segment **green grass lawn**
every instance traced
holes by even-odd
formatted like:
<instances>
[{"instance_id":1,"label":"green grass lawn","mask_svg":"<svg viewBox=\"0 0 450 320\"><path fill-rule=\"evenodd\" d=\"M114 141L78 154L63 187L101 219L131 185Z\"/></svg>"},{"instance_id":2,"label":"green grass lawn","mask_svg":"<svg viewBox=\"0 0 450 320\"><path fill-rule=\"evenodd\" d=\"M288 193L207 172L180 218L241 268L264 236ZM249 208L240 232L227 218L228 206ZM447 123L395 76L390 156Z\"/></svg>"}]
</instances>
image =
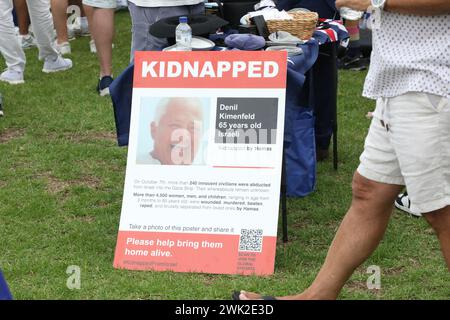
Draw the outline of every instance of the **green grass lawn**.
<instances>
[{"instance_id":1,"label":"green grass lawn","mask_svg":"<svg viewBox=\"0 0 450 320\"><path fill-rule=\"evenodd\" d=\"M306 198L288 200L290 243L279 243L274 275L268 277L192 274L115 270L112 264L119 221L125 172L127 148L117 148L111 102L109 98L100 98L95 91L98 72L96 56L89 53L89 38L81 38L71 42L74 68L67 72L48 75L41 72L42 62L37 61L37 49L27 50L26 84L18 87L0 83L0 90L4 98L5 117L0 119L0 265L16 299L229 299L232 290L243 289L278 295L293 294L307 287L319 269L327 253L327 249L351 199L351 178L358 161L369 123L364 114L374 109L374 103L361 97L365 72L341 72L339 86L339 171L333 171L331 160L318 165L317 191ZM436 237L423 219L414 219L395 211L388 230L381 245L370 259L357 270L342 292L341 299L450 299L450 275L445 266ZM117 76L129 63L130 20L127 12L119 12L117 16L117 29L114 53L114 71ZM382 276L380 290L367 290L367 268L370 264L380 266ZM78 265L81 269L81 290L69 290L66 286L68 265ZM0 58L0 67L5 68L4 61Z\"/></svg>"}]
</instances>

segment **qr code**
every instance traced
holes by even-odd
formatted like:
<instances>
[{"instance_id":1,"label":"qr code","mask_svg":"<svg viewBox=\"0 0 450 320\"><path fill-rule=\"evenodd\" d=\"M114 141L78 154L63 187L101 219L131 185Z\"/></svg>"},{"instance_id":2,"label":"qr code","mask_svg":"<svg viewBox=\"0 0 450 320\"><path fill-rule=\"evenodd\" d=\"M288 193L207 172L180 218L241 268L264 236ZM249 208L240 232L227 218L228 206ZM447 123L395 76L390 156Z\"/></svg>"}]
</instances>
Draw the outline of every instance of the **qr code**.
<instances>
[{"instance_id":1,"label":"qr code","mask_svg":"<svg viewBox=\"0 0 450 320\"><path fill-rule=\"evenodd\" d=\"M244 251L261 252L262 250L263 230L261 229L241 229L240 239L239 244L239 251Z\"/></svg>"}]
</instances>

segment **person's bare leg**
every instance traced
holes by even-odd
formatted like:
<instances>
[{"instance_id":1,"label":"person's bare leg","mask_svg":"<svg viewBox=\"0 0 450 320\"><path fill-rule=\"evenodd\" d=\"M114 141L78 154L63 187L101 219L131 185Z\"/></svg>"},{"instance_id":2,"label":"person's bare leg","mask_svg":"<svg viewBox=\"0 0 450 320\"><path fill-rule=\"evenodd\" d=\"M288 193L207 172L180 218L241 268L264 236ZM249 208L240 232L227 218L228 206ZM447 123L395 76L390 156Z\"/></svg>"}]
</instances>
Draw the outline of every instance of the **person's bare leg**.
<instances>
[{"instance_id":1,"label":"person's bare leg","mask_svg":"<svg viewBox=\"0 0 450 320\"><path fill-rule=\"evenodd\" d=\"M81 7L83 8L82 15L84 14L87 17L89 25L90 25L90 31L92 35L91 25L92 27L93 12L94 8L90 6L84 5Z\"/></svg>"},{"instance_id":2,"label":"person's bare leg","mask_svg":"<svg viewBox=\"0 0 450 320\"><path fill-rule=\"evenodd\" d=\"M18 21L19 33L19 34L24 36L29 34L30 19L29 17L28 8L26 2L26 0L14 0L14 7L16 11Z\"/></svg>"},{"instance_id":3,"label":"person's bare leg","mask_svg":"<svg viewBox=\"0 0 450 320\"><path fill-rule=\"evenodd\" d=\"M93 39L94 39L100 66L100 77L112 75L112 46L114 35L114 17L115 9L89 8L89 6L85 6L85 11L88 18L90 31ZM89 10L93 10L91 14Z\"/></svg>"},{"instance_id":4,"label":"person's bare leg","mask_svg":"<svg viewBox=\"0 0 450 320\"><path fill-rule=\"evenodd\" d=\"M94 39L93 35L92 26L93 12L94 8L86 5L83 5L83 13L86 17L88 21L88 25L89 31L91 35L91 41L95 40ZM95 44L95 41L94 42Z\"/></svg>"},{"instance_id":5,"label":"person's bare leg","mask_svg":"<svg viewBox=\"0 0 450 320\"><path fill-rule=\"evenodd\" d=\"M83 9L82 0L69 0L68 3L69 1L69 5L76 5L80 7L81 12L83 12Z\"/></svg>"},{"instance_id":6,"label":"person's bare leg","mask_svg":"<svg viewBox=\"0 0 450 320\"><path fill-rule=\"evenodd\" d=\"M52 14L57 36L57 43L60 44L70 41L68 39L67 20L67 16L68 0L51 0L51 4Z\"/></svg>"},{"instance_id":7,"label":"person's bare leg","mask_svg":"<svg viewBox=\"0 0 450 320\"><path fill-rule=\"evenodd\" d=\"M84 7L82 3L82 0L73 0L75 1L71 1L72 4L72 2L80 7L81 13L81 17L86 17L86 13L84 9Z\"/></svg>"},{"instance_id":8,"label":"person's bare leg","mask_svg":"<svg viewBox=\"0 0 450 320\"><path fill-rule=\"evenodd\" d=\"M311 286L301 294L276 298L280 299L336 299L342 288L355 269L365 261L374 251L383 237L391 215L394 200L403 187L399 186L379 183L366 179L356 172L353 179L353 197L351 206L344 218L329 249L325 262ZM259 299L260 295L246 292L242 292L239 297L243 300L248 299Z\"/></svg>"},{"instance_id":9,"label":"person's bare leg","mask_svg":"<svg viewBox=\"0 0 450 320\"><path fill-rule=\"evenodd\" d=\"M440 242L442 252L448 268L450 272L450 205L444 208L430 213L425 213L424 216L425 218L435 231L437 235Z\"/></svg>"}]
</instances>

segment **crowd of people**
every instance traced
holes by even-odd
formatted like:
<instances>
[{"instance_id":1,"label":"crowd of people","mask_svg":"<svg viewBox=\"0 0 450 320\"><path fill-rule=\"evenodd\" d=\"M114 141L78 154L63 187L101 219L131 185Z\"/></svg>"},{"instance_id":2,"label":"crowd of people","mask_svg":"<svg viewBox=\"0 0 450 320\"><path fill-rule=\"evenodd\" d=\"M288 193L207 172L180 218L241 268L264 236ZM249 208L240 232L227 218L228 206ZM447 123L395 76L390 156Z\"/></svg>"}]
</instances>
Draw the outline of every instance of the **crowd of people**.
<instances>
[{"instance_id":1,"label":"crowd of people","mask_svg":"<svg viewBox=\"0 0 450 320\"><path fill-rule=\"evenodd\" d=\"M5 0L0 3L0 50L6 61L7 68L0 76L0 80L13 84L19 84L24 83L25 57L23 50L37 46L39 50L39 59L44 61L43 72L55 72L64 71L72 68L72 61L64 56L72 54L70 42L77 36L90 36L90 50L98 55L99 65L99 78L97 90L101 96L108 95L108 89L113 80L112 75L112 54L114 31L114 11L127 8L130 13L132 21L131 61L135 50L160 50L168 44L165 39L152 36L148 31L150 26L158 20L167 17L177 15L198 14L204 12L204 0L170 0L166 1L144 0L38 0L31 1L23 0ZM350 34L350 48L346 56L341 61L340 65L343 69L358 70L366 69L368 59L364 59L360 49L359 32L359 22L345 21ZM19 44L14 40L19 37ZM67 16L72 11L73 15Z\"/></svg>"},{"instance_id":2,"label":"crowd of people","mask_svg":"<svg viewBox=\"0 0 450 320\"><path fill-rule=\"evenodd\" d=\"M365 11L371 6L374 16L372 21L373 47L369 69L362 95L377 101L370 128L360 160L360 164L354 175L352 203L335 237L323 266L314 282L303 293L281 298L286 299L335 299L355 269L369 257L379 244L387 227L394 201L406 184L408 191L408 204L413 212L420 212L433 228L438 236L445 261L450 271L450 55L450 0L324 0L315 2L311 9L320 2L332 4L330 16L337 8L344 7ZM118 5L118 0L43 0L1 0L0 5L0 50L8 67L0 76L0 80L13 84L24 84L25 56L23 50L37 45L43 65L42 72L63 72L73 67L72 60L63 56L71 53L70 40L76 31L81 36L91 36L91 50L97 53L99 65L98 93L102 96L109 94L109 87L113 80L112 61L114 30L114 13ZM158 20L167 17L200 13L204 11L204 0L129 0L126 4L131 15L132 25L131 61L135 50L159 50L167 46L166 39L152 37L149 32L150 26ZM349 54L342 62L345 69L362 70L369 66L363 63L357 22L347 24L351 38ZM76 30L67 27L67 7L74 3L80 10L79 26ZM235 299L262 299L261 295L242 291L234 295ZM17 33L14 25L13 8L18 26ZM295 1L306 4L315 1ZM403 196L399 205L405 203Z\"/></svg>"},{"instance_id":3,"label":"crowd of people","mask_svg":"<svg viewBox=\"0 0 450 320\"><path fill-rule=\"evenodd\" d=\"M99 95L104 96L109 95L109 87L113 80L112 67L112 58L114 31L114 15L116 10L128 8L132 19L132 30L131 61L135 50L160 50L167 45L166 40L150 36L148 31L150 26L158 20L169 16L193 14L204 12L204 0L167 0L163 1L147 0L50 0L5 0L0 3L0 50L6 62L7 68L0 76L0 80L12 84L21 84L25 82L24 75L26 61L24 50L33 47L38 47L39 53L39 59L44 61L42 71L47 73L62 72L72 68L72 59L63 57L71 53L70 41L76 36L91 36L90 51L97 54L99 65L99 78L97 88ZM68 17L68 14L72 9L74 13Z\"/></svg>"}]
</instances>

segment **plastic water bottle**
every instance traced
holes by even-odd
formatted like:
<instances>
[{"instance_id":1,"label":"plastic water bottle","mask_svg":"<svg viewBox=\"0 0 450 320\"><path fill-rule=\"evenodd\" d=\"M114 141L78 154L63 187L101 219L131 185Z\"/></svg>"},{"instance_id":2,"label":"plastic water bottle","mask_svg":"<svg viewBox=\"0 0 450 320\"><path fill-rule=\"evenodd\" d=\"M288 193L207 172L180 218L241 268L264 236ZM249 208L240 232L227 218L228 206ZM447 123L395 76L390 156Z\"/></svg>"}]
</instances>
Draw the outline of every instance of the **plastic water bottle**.
<instances>
[{"instance_id":1,"label":"plastic water bottle","mask_svg":"<svg viewBox=\"0 0 450 320\"><path fill-rule=\"evenodd\" d=\"M369 12L365 12L362 18L360 19L359 24L359 28L362 30L367 29L371 29L371 17L370 19L371 13Z\"/></svg>"},{"instance_id":2,"label":"plastic water bottle","mask_svg":"<svg viewBox=\"0 0 450 320\"><path fill-rule=\"evenodd\" d=\"M188 24L188 18L185 16L183 16L179 18L179 23L177 27L176 28L176 37L177 51L191 51L192 30L190 26Z\"/></svg>"}]
</instances>

